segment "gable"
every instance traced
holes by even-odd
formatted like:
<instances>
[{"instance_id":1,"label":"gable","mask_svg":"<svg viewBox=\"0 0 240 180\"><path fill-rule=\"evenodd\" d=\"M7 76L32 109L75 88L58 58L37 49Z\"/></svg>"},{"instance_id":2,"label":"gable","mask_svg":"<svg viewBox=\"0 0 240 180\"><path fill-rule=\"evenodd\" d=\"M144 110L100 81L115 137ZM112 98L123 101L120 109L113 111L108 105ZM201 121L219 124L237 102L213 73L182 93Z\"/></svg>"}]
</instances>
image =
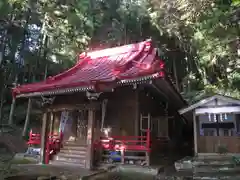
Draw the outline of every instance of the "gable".
<instances>
[{"instance_id":1,"label":"gable","mask_svg":"<svg viewBox=\"0 0 240 180\"><path fill-rule=\"evenodd\" d=\"M185 112L191 111L197 108L204 107L211 107L216 106L214 107L221 106L228 106L239 105L240 107L240 100L225 96L219 95L214 95L214 96L207 98L204 99L186 108L180 110L179 113L182 114L187 113Z\"/></svg>"},{"instance_id":2,"label":"gable","mask_svg":"<svg viewBox=\"0 0 240 180\"><path fill-rule=\"evenodd\" d=\"M212 107L213 106L217 106L215 105L220 106L225 106L236 105L236 103L235 103L231 101L232 102L223 99L215 98L217 99L213 99L213 100L209 102L204 104L201 106L200 107L204 106L204 107L208 106L206 107L211 106Z\"/></svg>"}]
</instances>

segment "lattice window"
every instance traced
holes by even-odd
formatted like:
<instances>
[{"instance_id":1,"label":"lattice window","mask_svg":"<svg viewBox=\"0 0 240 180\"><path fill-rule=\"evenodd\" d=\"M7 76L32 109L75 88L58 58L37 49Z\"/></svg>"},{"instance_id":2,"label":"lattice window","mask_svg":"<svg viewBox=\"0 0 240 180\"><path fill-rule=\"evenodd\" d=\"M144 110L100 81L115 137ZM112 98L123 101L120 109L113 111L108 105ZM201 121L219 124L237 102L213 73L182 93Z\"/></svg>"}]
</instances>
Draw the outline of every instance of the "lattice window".
<instances>
[{"instance_id":1,"label":"lattice window","mask_svg":"<svg viewBox=\"0 0 240 180\"><path fill-rule=\"evenodd\" d=\"M86 112L84 111L80 111L78 114L77 130L77 134L78 138L82 139L86 139L87 133L87 125Z\"/></svg>"}]
</instances>

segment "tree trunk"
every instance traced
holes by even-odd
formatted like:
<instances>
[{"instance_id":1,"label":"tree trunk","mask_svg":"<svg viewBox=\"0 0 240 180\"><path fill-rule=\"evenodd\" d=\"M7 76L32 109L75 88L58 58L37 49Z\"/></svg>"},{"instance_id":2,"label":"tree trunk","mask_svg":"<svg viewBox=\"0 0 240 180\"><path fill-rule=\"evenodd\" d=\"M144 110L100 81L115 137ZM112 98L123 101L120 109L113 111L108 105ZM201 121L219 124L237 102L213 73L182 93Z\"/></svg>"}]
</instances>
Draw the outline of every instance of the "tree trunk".
<instances>
[{"instance_id":1,"label":"tree trunk","mask_svg":"<svg viewBox=\"0 0 240 180\"><path fill-rule=\"evenodd\" d=\"M3 117L2 113L3 109L4 97L4 93L5 89L6 88L2 87L0 99L0 124L2 124L2 115Z\"/></svg>"},{"instance_id":2,"label":"tree trunk","mask_svg":"<svg viewBox=\"0 0 240 180\"><path fill-rule=\"evenodd\" d=\"M2 68L2 64L4 60L4 56L6 44L7 36L7 28L4 32L3 37L1 49L0 54L1 52L0 57L0 68Z\"/></svg>"},{"instance_id":3,"label":"tree trunk","mask_svg":"<svg viewBox=\"0 0 240 180\"><path fill-rule=\"evenodd\" d=\"M176 60L174 57L173 62L173 71L176 84L176 87L179 92L179 86L177 72L176 64Z\"/></svg>"},{"instance_id":4,"label":"tree trunk","mask_svg":"<svg viewBox=\"0 0 240 180\"><path fill-rule=\"evenodd\" d=\"M48 67L47 54L48 52L47 47L48 41L48 37L45 33L46 38L45 36L44 41L44 48L43 57L45 64L44 81L47 77L48 71Z\"/></svg>"}]
</instances>

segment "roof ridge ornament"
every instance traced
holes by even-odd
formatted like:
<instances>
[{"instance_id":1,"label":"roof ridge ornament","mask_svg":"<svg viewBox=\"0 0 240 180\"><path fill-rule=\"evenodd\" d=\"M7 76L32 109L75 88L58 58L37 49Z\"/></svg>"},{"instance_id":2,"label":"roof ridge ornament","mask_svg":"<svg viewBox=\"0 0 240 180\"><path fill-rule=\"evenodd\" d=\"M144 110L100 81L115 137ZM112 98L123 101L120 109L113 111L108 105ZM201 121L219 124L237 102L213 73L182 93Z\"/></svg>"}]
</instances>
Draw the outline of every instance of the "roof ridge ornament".
<instances>
[{"instance_id":1,"label":"roof ridge ornament","mask_svg":"<svg viewBox=\"0 0 240 180\"><path fill-rule=\"evenodd\" d=\"M145 41L145 46L144 51L149 51L151 49L152 45L152 41L153 40L149 39Z\"/></svg>"},{"instance_id":2,"label":"roof ridge ornament","mask_svg":"<svg viewBox=\"0 0 240 180\"><path fill-rule=\"evenodd\" d=\"M87 52L85 51L81 53L80 52L79 57L81 59L85 59L83 58L87 57Z\"/></svg>"}]
</instances>

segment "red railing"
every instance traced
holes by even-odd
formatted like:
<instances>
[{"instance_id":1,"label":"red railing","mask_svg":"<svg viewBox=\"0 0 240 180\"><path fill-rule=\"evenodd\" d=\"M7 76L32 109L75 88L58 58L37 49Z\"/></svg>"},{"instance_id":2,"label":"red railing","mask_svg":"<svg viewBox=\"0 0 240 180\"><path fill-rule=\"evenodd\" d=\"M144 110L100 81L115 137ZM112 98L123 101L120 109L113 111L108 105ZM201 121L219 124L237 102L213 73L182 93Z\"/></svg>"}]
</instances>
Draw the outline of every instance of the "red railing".
<instances>
[{"instance_id":1,"label":"red railing","mask_svg":"<svg viewBox=\"0 0 240 180\"><path fill-rule=\"evenodd\" d=\"M49 134L48 137L46 144L46 150L45 163L47 164L49 163L50 155L60 150L62 142L63 136L63 135L61 132L60 134L56 133L51 133L53 134ZM27 143L29 146L36 145L40 145L41 143L41 135L38 133L34 133L31 131L30 130L29 139Z\"/></svg>"},{"instance_id":2,"label":"red railing","mask_svg":"<svg viewBox=\"0 0 240 180\"><path fill-rule=\"evenodd\" d=\"M41 137L40 134L36 133L33 133L31 130L29 134L29 139L27 143L29 146L32 145L40 145L41 141Z\"/></svg>"},{"instance_id":3,"label":"red railing","mask_svg":"<svg viewBox=\"0 0 240 180\"><path fill-rule=\"evenodd\" d=\"M102 153L102 157L107 158L108 160L112 159L111 155L107 155L103 152L105 151L120 151L120 156L122 164L123 163L125 163L126 158L127 159L141 160L139 161L145 160L146 164L149 165L150 163L149 156L151 149L151 145L150 130L147 130L146 135L147 136L119 136L103 137L99 139L101 140L95 143L95 149L99 148L103 150ZM128 151L139 152L143 152L145 153L145 157L137 155L135 156L126 156L125 152L127 152Z\"/></svg>"},{"instance_id":4,"label":"red railing","mask_svg":"<svg viewBox=\"0 0 240 180\"><path fill-rule=\"evenodd\" d=\"M120 136L102 137L100 138L100 142L97 143L97 142L94 144L99 146L104 150L120 150L129 151L127 150L136 151L145 151L149 152L151 151L150 142L151 141L150 136L150 130L147 130L146 134L148 135L144 136Z\"/></svg>"},{"instance_id":5,"label":"red railing","mask_svg":"<svg viewBox=\"0 0 240 180\"><path fill-rule=\"evenodd\" d=\"M99 148L99 147L104 150L108 150L113 151L119 150L123 152L130 151L136 151L136 152L140 151L148 153L151 151L151 145L150 130L147 130L146 135L147 136L122 136L102 137L101 136L100 141L96 141L94 145L95 145L95 148ZM47 164L49 163L50 155L58 151L61 147L63 137L62 133L58 134L54 133L56 134L50 134L48 135L48 139L46 143L46 150L45 163ZM29 145L40 145L41 143L41 135L38 133L32 133L32 130L29 135L29 141L26 143Z\"/></svg>"}]
</instances>

